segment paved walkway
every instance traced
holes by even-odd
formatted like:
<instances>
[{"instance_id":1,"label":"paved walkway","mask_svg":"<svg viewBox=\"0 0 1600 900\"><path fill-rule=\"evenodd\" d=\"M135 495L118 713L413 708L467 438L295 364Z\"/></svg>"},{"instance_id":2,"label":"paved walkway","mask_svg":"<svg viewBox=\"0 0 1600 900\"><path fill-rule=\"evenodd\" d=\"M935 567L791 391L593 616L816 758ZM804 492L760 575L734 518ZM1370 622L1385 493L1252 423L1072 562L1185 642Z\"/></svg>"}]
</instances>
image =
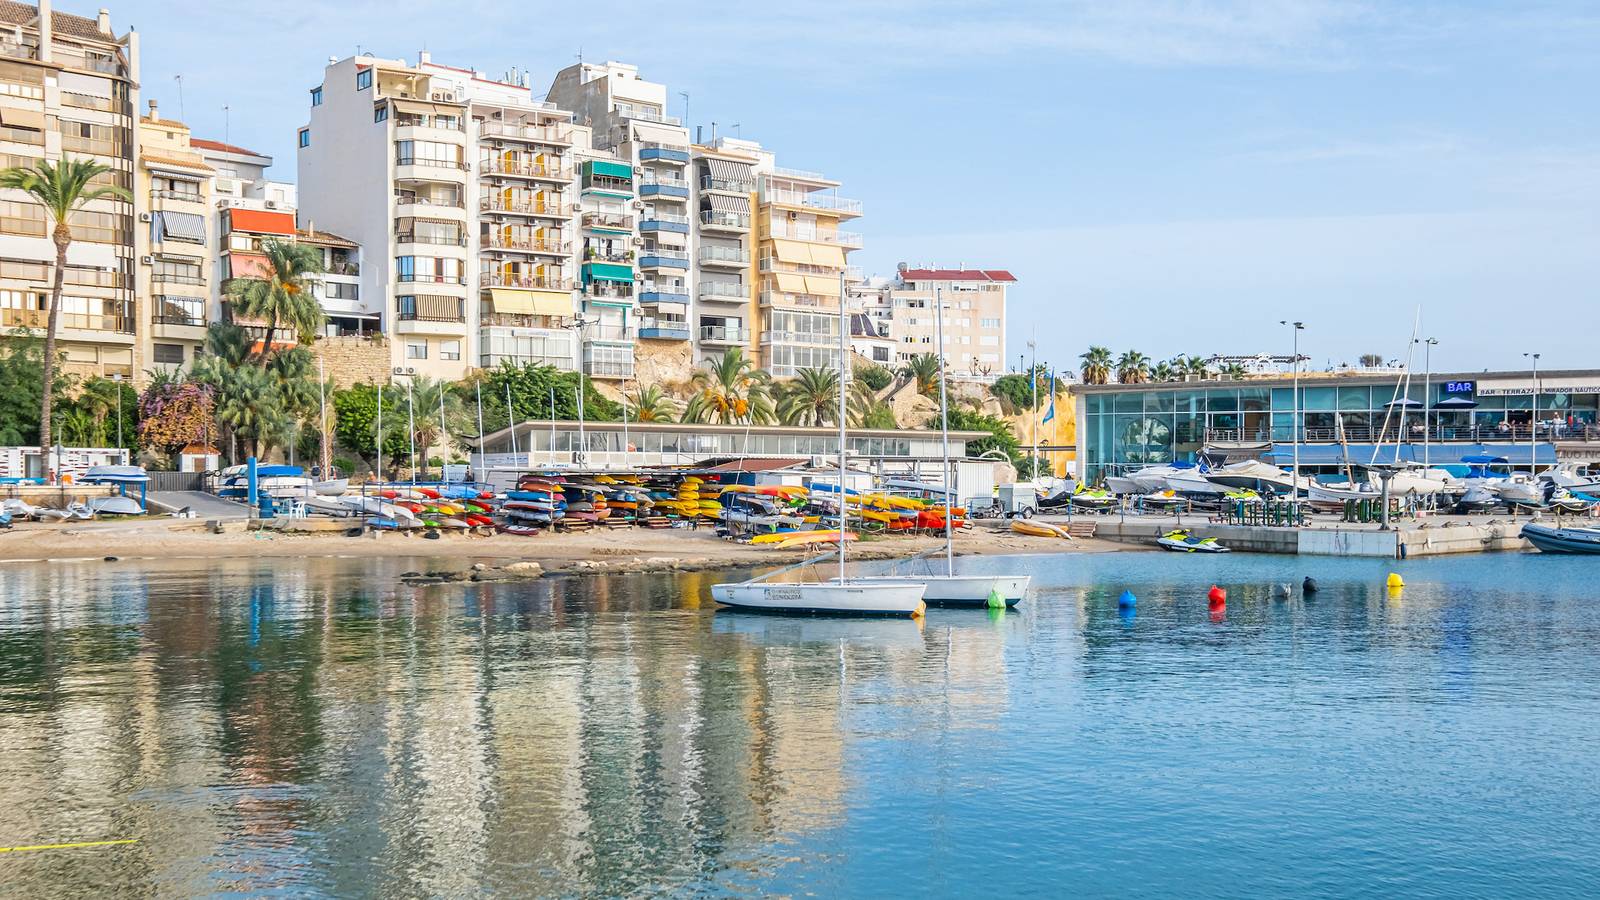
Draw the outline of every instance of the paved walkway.
<instances>
[{"instance_id":1,"label":"paved walkway","mask_svg":"<svg viewBox=\"0 0 1600 900\"><path fill-rule=\"evenodd\" d=\"M186 507L194 511L197 517L204 519L239 519L248 518L248 508L243 504L221 498L208 493L196 491L177 491L173 492L153 492L148 495L149 504L174 512Z\"/></svg>"}]
</instances>

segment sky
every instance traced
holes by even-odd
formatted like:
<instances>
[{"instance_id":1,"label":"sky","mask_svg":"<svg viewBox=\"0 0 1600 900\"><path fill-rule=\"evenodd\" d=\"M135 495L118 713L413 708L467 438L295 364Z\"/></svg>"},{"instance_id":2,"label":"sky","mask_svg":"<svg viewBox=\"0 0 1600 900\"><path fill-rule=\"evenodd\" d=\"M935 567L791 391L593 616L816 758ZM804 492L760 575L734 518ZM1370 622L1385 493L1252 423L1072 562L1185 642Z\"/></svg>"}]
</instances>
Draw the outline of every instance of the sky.
<instances>
[{"instance_id":1,"label":"sky","mask_svg":"<svg viewBox=\"0 0 1600 900\"><path fill-rule=\"evenodd\" d=\"M618 0L599 6L484 0L281 0L254 16L229 5L123 0L112 9L114 27L141 31L144 96L159 98L164 117L182 113L198 136L227 140L276 156L275 178L295 180L293 139L327 59L362 51L413 61L426 48L435 61L500 75L514 66L531 72L536 92L576 59L629 61L669 89L670 112L695 124L763 142L785 166L825 171L843 182L839 193L865 201L865 246L851 260L885 276L899 263L1005 268L1017 275L1008 318L1009 365L1036 338L1039 360L1068 369L1091 343L1162 359L1183 353L1289 353L1287 319L1305 321L1300 350L1318 366L1370 353L1405 360L1419 315L1421 337L1435 337L1434 371L1526 368L1524 353L1541 353L1540 367L1595 366L1600 262L1600 6L1593 2L1362 2L1358 0L1090 0L984 4L940 0L646 3Z\"/></svg>"}]
</instances>

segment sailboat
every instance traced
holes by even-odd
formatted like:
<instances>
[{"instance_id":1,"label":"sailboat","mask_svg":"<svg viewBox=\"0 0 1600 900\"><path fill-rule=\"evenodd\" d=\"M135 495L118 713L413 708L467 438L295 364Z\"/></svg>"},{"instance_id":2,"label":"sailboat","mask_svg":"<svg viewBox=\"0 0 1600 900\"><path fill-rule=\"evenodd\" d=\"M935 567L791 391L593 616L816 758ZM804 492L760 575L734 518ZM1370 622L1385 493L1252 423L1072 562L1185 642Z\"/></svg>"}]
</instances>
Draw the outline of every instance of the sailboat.
<instances>
[{"instance_id":1,"label":"sailboat","mask_svg":"<svg viewBox=\"0 0 1600 900\"><path fill-rule=\"evenodd\" d=\"M1025 575L959 575L955 573L953 561L953 511L957 499L949 450L948 403L946 380L941 376L940 385L942 456L944 479L945 514L944 519L945 542L943 547L945 562L943 573L913 574L892 573L855 579L860 583L892 584L897 583L915 583L925 587L923 598L929 604L955 606L987 606L993 598L999 598L1007 606L1013 606L1024 597L1032 577ZM943 361L942 319L943 315L941 291L935 290L935 326L938 358ZM905 561L926 560L934 551L930 551ZM841 396L843 392L843 380L841 376Z\"/></svg>"},{"instance_id":2,"label":"sailboat","mask_svg":"<svg viewBox=\"0 0 1600 900\"><path fill-rule=\"evenodd\" d=\"M926 610L924 585L915 581L868 582L846 578L848 504L844 501L847 442L846 437L846 389L849 331L845 304L844 275L840 273L840 309L838 446L839 529L840 539L836 553L839 563L839 578L824 582L772 582L771 578L817 561L808 561L741 582L714 584L711 590L713 599L721 604L743 610L782 613L897 616L921 617Z\"/></svg>"}]
</instances>

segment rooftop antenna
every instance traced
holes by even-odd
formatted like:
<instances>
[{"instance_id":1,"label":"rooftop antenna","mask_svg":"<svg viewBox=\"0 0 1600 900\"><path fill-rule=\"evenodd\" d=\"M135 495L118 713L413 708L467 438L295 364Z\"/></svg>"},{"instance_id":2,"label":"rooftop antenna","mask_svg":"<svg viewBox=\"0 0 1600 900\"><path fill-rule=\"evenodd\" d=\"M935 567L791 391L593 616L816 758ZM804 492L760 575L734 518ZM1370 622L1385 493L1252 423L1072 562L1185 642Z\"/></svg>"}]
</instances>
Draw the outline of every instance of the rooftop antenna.
<instances>
[{"instance_id":1,"label":"rooftop antenna","mask_svg":"<svg viewBox=\"0 0 1600 900\"><path fill-rule=\"evenodd\" d=\"M684 103L683 122L686 127L690 124L690 118L689 114L690 106L690 95L688 91L680 91L679 94Z\"/></svg>"},{"instance_id":2,"label":"rooftop antenna","mask_svg":"<svg viewBox=\"0 0 1600 900\"><path fill-rule=\"evenodd\" d=\"M183 76L180 74L176 74L173 79L176 81L180 107L180 120L186 120L184 109L183 82Z\"/></svg>"},{"instance_id":3,"label":"rooftop antenna","mask_svg":"<svg viewBox=\"0 0 1600 900\"><path fill-rule=\"evenodd\" d=\"M736 139L742 138L741 123L735 122L730 127L736 131Z\"/></svg>"},{"instance_id":4,"label":"rooftop antenna","mask_svg":"<svg viewBox=\"0 0 1600 900\"><path fill-rule=\"evenodd\" d=\"M225 122L224 129L224 143L228 143L230 139L230 108L226 103L222 109L224 113Z\"/></svg>"}]
</instances>

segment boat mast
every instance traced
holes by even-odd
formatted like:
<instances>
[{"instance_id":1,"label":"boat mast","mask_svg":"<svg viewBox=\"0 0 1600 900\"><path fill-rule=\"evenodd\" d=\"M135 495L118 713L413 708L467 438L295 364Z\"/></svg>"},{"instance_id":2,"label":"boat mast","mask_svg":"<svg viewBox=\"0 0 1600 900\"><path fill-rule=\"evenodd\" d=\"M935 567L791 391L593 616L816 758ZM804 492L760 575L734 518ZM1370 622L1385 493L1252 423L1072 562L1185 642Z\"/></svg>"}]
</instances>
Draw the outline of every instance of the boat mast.
<instances>
[{"instance_id":1,"label":"boat mast","mask_svg":"<svg viewBox=\"0 0 1600 900\"><path fill-rule=\"evenodd\" d=\"M839 541L839 580L841 584L845 583L846 550L846 504L845 481L846 449L846 368L848 349L848 326L845 297L845 277L842 269L839 275L839 323L840 327L838 385L839 402L838 417L839 434L838 463Z\"/></svg>"},{"instance_id":2,"label":"boat mast","mask_svg":"<svg viewBox=\"0 0 1600 900\"><path fill-rule=\"evenodd\" d=\"M945 373L945 353L942 328L942 287L935 285L935 322L937 353L940 366L939 381L940 392L942 459L942 480L946 496L944 521L945 526L947 574L953 577L953 547L952 520L954 505L954 480L951 467L948 426L948 400ZM1031 374L1034 380L1035 398L1035 415L1037 415L1037 372Z\"/></svg>"}]
</instances>

